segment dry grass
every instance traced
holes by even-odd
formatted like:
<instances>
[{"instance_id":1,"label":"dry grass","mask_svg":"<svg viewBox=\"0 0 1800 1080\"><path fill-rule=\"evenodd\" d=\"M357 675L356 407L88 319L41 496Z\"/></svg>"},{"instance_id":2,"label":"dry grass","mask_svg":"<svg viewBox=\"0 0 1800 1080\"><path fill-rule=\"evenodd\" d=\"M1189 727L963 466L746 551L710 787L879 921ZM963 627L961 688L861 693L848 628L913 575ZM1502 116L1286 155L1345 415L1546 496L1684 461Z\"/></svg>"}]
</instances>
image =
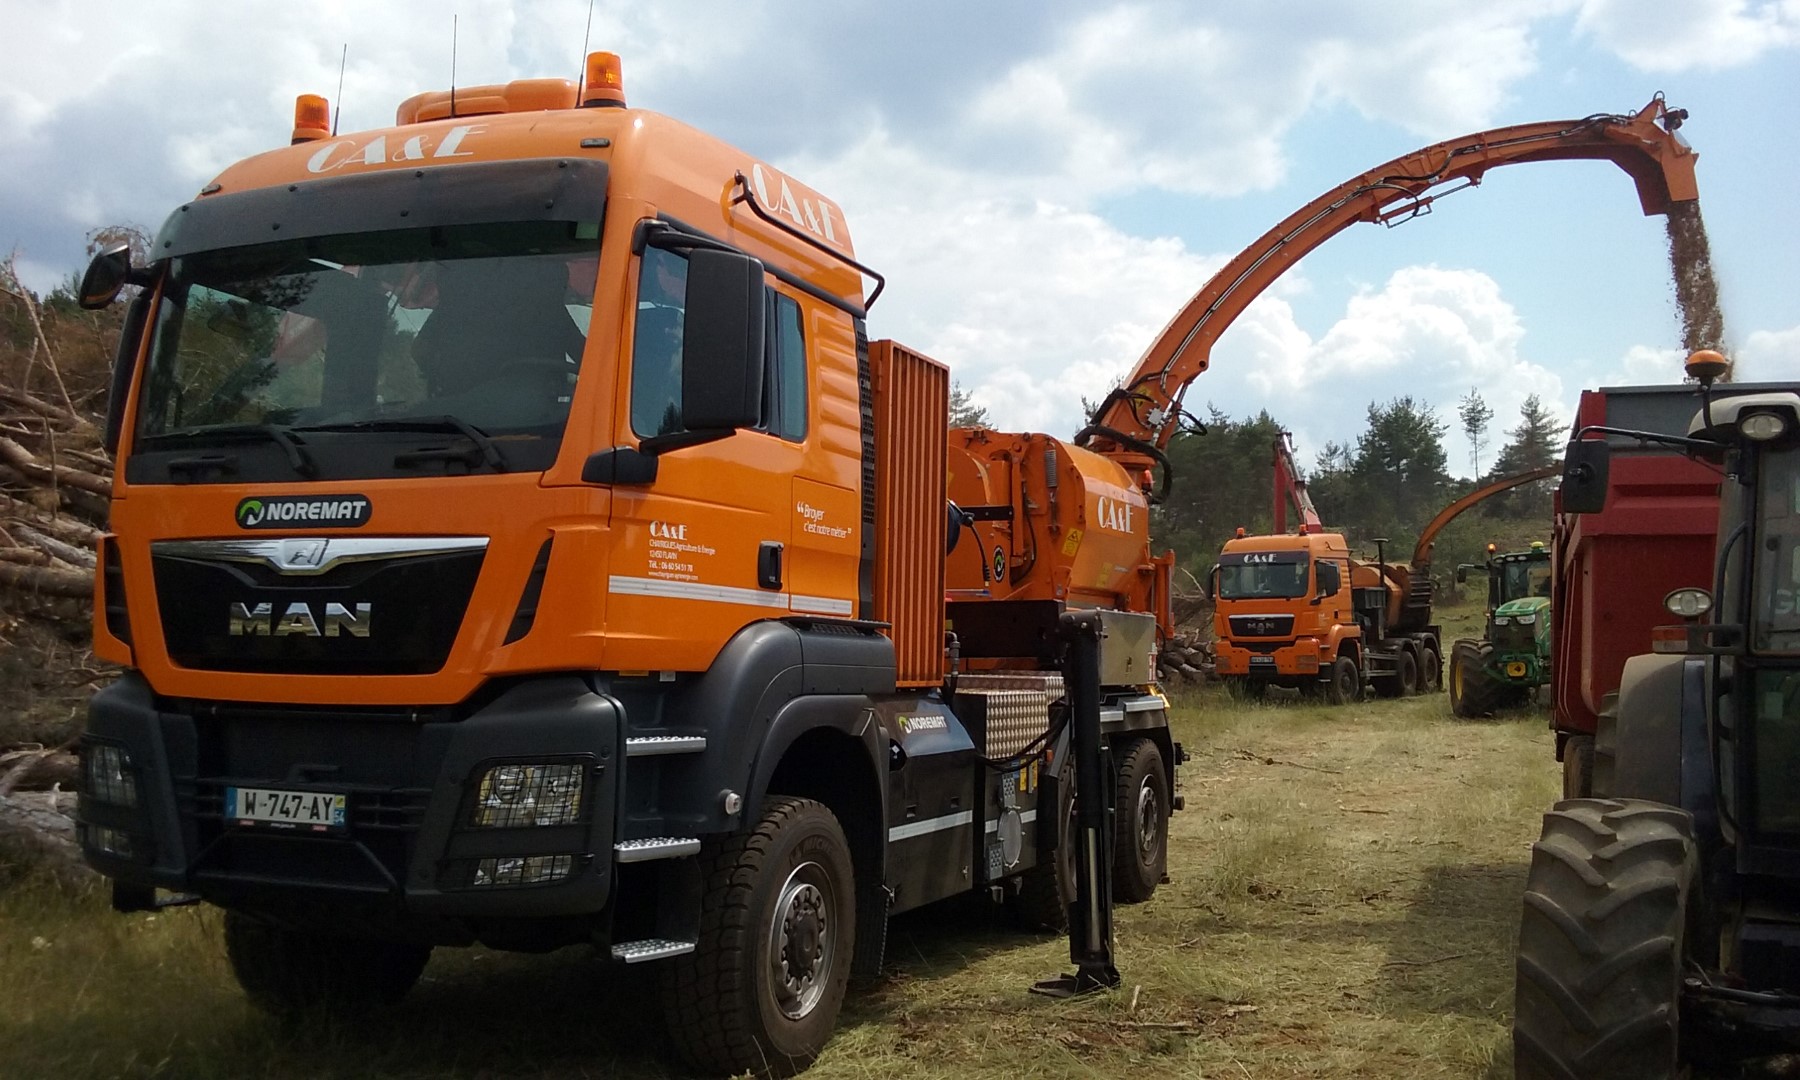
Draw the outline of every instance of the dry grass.
<instances>
[{"instance_id":1,"label":"dry grass","mask_svg":"<svg viewBox=\"0 0 1800 1080\"><path fill-rule=\"evenodd\" d=\"M1507 1032L1517 900L1540 813L1555 799L1558 775L1541 713L1476 724L1453 721L1441 697L1332 709L1283 700L1249 707L1206 692L1181 705L1178 734L1192 757L1183 774L1188 809L1174 821L1170 883L1148 904L1119 909L1116 958L1126 983L1120 992L1062 1004L1027 995L1029 983L1068 968L1065 942L1012 933L980 903L896 920L889 977L852 997L838 1035L812 1077L1186 1076L1195 1077L1495 1077L1510 1075ZM100 896L68 897L31 878L0 891L0 1077L667 1076L640 972L626 980L577 949L542 958L441 950L422 985L396 1013L365 1024L285 1028L250 1011L232 984L220 952L215 913L187 908L152 917L111 915Z\"/></svg>"}]
</instances>

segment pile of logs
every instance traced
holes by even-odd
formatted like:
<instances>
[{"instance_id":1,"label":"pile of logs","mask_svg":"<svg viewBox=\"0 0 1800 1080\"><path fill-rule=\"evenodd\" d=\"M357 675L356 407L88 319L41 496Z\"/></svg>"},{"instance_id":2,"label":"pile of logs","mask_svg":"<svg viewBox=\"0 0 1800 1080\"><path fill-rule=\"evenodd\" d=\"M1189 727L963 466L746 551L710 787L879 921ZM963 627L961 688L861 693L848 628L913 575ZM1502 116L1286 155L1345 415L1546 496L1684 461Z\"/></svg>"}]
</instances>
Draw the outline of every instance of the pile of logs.
<instances>
[{"instance_id":1,"label":"pile of logs","mask_svg":"<svg viewBox=\"0 0 1800 1080\"><path fill-rule=\"evenodd\" d=\"M1179 634L1166 640L1159 650L1157 662L1160 681L1167 686L1199 685L1212 675L1213 667L1212 641L1201 640L1198 635Z\"/></svg>"}]
</instances>

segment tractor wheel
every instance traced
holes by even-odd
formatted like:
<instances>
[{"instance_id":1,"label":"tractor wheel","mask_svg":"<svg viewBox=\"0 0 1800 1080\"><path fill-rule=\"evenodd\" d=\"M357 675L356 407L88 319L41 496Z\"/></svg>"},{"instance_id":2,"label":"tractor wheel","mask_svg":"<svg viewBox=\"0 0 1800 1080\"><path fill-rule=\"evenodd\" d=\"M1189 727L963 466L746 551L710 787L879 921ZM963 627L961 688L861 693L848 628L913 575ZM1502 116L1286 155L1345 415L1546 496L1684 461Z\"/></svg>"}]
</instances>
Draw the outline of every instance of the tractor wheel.
<instances>
[{"instance_id":1,"label":"tractor wheel","mask_svg":"<svg viewBox=\"0 0 1800 1080\"><path fill-rule=\"evenodd\" d=\"M1119 762L1116 770L1114 859L1113 878L1115 898L1123 904L1149 900L1166 874L1170 797L1160 749L1152 740L1139 738L1114 751Z\"/></svg>"},{"instance_id":2,"label":"tractor wheel","mask_svg":"<svg viewBox=\"0 0 1800 1080\"><path fill-rule=\"evenodd\" d=\"M1420 694L1435 694L1440 688L1441 659L1436 649L1429 645L1421 646L1417 687Z\"/></svg>"},{"instance_id":3,"label":"tractor wheel","mask_svg":"<svg viewBox=\"0 0 1800 1080\"><path fill-rule=\"evenodd\" d=\"M1450 660L1449 683L1450 702L1453 714L1464 719L1490 716L1500 707L1507 685L1494 678L1489 666L1492 649L1491 643L1484 641L1460 640L1453 646Z\"/></svg>"},{"instance_id":4,"label":"tractor wheel","mask_svg":"<svg viewBox=\"0 0 1800 1080\"><path fill-rule=\"evenodd\" d=\"M1330 679L1325 689L1326 697L1329 704L1342 706L1353 703L1361 699L1362 693L1361 674L1354 660L1346 656L1339 656L1333 661L1330 671Z\"/></svg>"},{"instance_id":5,"label":"tractor wheel","mask_svg":"<svg viewBox=\"0 0 1800 1080\"><path fill-rule=\"evenodd\" d=\"M1593 784L1595 741L1591 735L1572 735L1566 739L1563 749L1563 799L1587 799L1593 795Z\"/></svg>"},{"instance_id":6,"label":"tractor wheel","mask_svg":"<svg viewBox=\"0 0 1800 1080\"><path fill-rule=\"evenodd\" d=\"M1534 847L1525 896L1516 966L1514 1037L1515 1075L1522 1080L1671 1080L1679 1075L1679 1007L1687 908L1696 862L1691 816L1675 807L1635 800L1578 799L1561 802L1545 817L1542 838Z\"/></svg>"},{"instance_id":7,"label":"tractor wheel","mask_svg":"<svg viewBox=\"0 0 1800 1080\"><path fill-rule=\"evenodd\" d=\"M346 938L291 930L240 911L227 911L223 922L226 953L236 979L253 1004L264 1011L282 1017L318 1010L335 1014L351 1015L395 1004L416 984L429 958L431 946Z\"/></svg>"},{"instance_id":8,"label":"tractor wheel","mask_svg":"<svg viewBox=\"0 0 1800 1080\"><path fill-rule=\"evenodd\" d=\"M706 841L698 858L703 881L697 950L664 963L662 993L664 1018L676 1050L695 1070L717 1075L790 1076L814 1062L833 1032L850 971L855 933L854 875L848 845L836 817L821 802L772 796L763 803L761 820L750 830Z\"/></svg>"}]
</instances>

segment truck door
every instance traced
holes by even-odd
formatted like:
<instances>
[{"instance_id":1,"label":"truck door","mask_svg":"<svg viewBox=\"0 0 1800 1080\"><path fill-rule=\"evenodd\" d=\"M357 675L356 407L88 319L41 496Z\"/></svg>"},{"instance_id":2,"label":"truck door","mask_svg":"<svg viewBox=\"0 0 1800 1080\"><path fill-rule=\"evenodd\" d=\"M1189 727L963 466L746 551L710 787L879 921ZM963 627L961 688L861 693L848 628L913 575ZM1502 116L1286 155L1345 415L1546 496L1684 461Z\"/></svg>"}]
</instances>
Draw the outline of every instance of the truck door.
<instances>
[{"instance_id":1,"label":"truck door","mask_svg":"<svg viewBox=\"0 0 1800 1080\"><path fill-rule=\"evenodd\" d=\"M626 670L700 670L707 665L727 638L749 622L787 615L790 601L791 485L803 455L803 445L766 430L742 430L722 439L660 452L654 482L616 488L612 505L614 545L608 579L608 664ZM681 433L681 347L687 262L683 254L647 245L638 261L637 301L627 339L630 385L626 413L633 434L640 440Z\"/></svg>"}]
</instances>

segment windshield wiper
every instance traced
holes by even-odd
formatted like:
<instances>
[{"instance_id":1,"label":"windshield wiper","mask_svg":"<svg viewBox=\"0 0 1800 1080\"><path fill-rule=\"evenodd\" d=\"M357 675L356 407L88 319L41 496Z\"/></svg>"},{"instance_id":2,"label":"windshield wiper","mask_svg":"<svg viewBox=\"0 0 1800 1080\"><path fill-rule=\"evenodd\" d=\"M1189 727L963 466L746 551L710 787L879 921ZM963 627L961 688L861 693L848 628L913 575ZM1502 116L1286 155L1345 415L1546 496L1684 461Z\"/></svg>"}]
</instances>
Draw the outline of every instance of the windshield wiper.
<instances>
[{"instance_id":1,"label":"windshield wiper","mask_svg":"<svg viewBox=\"0 0 1800 1080\"><path fill-rule=\"evenodd\" d=\"M453 415L444 414L432 416L375 419L334 424L305 426L296 430L335 432L446 432L460 434L471 443L483 462L496 472L508 472L508 468L493 439L480 429ZM405 458L408 462L422 460L427 451L414 451L396 457L396 464L402 463L400 459ZM453 456L468 457L466 453L459 452Z\"/></svg>"},{"instance_id":2,"label":"windshield wiper","mask_svg":"<svg viewBox=\"0 0 1800 1080\"><path fill-rule=\"evenodd\" d=\"M295 429L277 424L232 424L186 428L145 437L144 442L163 442L202 443L214 441L231 441L262 440L274 442L283 448L290 464L296 472L310 479L316 478L318 471L316 463L304 443L295 433Z\"/></svg>"}]
</instances>

